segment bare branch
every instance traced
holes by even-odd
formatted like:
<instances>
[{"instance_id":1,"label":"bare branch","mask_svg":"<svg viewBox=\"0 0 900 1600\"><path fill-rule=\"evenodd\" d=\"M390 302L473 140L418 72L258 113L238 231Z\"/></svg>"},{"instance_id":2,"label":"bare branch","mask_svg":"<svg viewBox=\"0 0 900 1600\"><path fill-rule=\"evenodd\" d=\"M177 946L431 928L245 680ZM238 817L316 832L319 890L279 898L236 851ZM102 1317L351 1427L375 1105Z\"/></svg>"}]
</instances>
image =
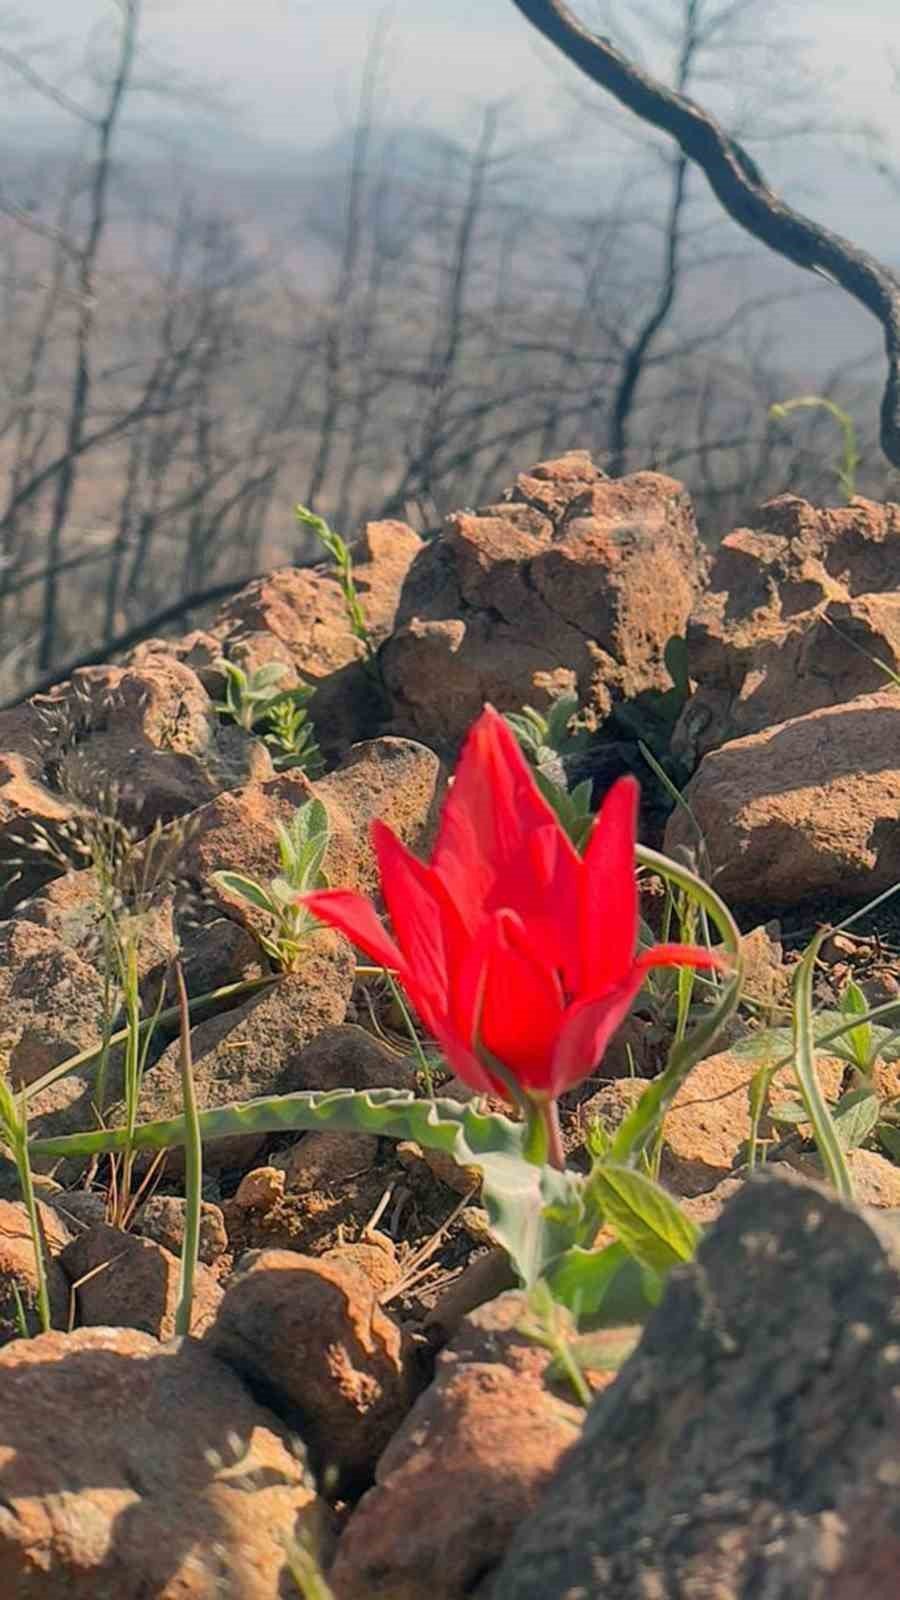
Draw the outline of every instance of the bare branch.
<instances>
[{"instance_id":1,"label":"bare branch","mask_svg":"<svg viewBox=\"0 0 900 1600\"><path fill-rule=\"evenodd\" d=\"M511 0L524 17L576 67L645 122L672 136L686 157L700 167L724 210L746 231L796 265L829 278L845 290L880 322L884 334L888 373L881 409L881 445L892 465L900 466L900 279L876 259L840 235L820 225L788 206L769 186L752 157L697 103L671 90L632 63L608 39L592 34L560 0Z\"/></svg>"}]
</instances>

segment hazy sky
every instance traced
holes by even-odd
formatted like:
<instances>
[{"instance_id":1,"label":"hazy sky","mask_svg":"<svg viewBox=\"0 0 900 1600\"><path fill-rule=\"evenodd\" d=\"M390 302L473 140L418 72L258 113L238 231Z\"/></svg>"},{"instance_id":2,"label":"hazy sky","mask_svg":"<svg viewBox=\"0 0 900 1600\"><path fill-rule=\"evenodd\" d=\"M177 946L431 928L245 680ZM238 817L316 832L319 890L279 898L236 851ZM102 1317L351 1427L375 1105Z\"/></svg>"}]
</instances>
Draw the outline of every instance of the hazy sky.
<instances>
[{"instance_id":1,"label":"hazy sky","mask_svg":"<svg viewBox=\"0 0 900 1600\"><path fill-rule=\"evenodd\" d=\"M389 17L392 104L400 115L416 112L447 127L456 124L474 100L507 95L519 95L542 121L562 82L576 83L578 76L541 43L508 0L343 0L145 0L145 37L166 57L189 71L220 80L237 96L260 135L278 140L296 138L306 143L326 137L338 127L352 96L371 30L380 14ZM893 93L892 55L900 62L900 6L896 0L782 0L774 6L780 33L805 42L810 63L827 80L836 109L846 117L876 117L900 138L900 97ZM0 18L10 13L29 18L35 29L59 39L81 40L113 7L109 0L0 0ZM579 12L589 23L597 13L595 0L586 0ZM676 10L676 0L658 0L658 11Z\"/></svg>"},{"instance_id":2,"label":"hazy sky","mask_svg":"<svg viewBox=\"0 0 900 1600\"><path fill-rule=\"evenodd\" d=\"M311 146L325 141L348 124L371 33L380 15L387 18L387 98L383 119L432 125L451 132L473 123L478 104L504 96L516 100L518 130L542 132L559 123L575 90L590 103L606 104L605 99L535 35L509 0L178 0L145 0L144 38L152 53L192 77L218 81L240 109L244 125L262 139ZM829 95L826 122L875 123L886 137L886 149L900 165L900 91L895 84L894 62L900 63L900 0L769 0L771 37L800 41L796 50L782 49L781 60L801 60ZM847 136L840 145L831 135L819 142L758 148L756 152L775 184L787 187L790 198L833 226L852 228L871 247L900 239L900 200L873 180L861 141ZM91 29L112 13L113 0L0 0L0 20L15 11L41 36L82 46ZM812 96L792 109L793 118L822 118ZM580 13L589 24L598 17L600 0L582 0ZM647 0L662 15L677 14L679 0ZM628 26L637 9L629 0L618 11ZM756 83L760 80L759 57L751 51ZM706 94L715 110L716 87Z\"/></svg>"}]
</instances>

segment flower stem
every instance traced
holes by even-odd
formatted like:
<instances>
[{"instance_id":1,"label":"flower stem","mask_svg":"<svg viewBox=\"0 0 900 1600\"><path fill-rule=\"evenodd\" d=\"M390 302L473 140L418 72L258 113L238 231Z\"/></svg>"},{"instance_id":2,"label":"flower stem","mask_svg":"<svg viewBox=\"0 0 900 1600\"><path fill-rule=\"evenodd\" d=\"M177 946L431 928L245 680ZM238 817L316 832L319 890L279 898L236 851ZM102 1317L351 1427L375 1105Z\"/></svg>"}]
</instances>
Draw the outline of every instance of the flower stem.
<instances>
[{"instance_id":1,"label":"flower stem","mask_svg":"<svg viewBox=\"0 0 900 1600\"><path fill-rule=\"evenodd\" d=\"M548 1152L548 1164L560 1171L565 1170L565 1154L562 1139L558 1107L558 1103L554 1098L541 1105L540 1112L546 1132Z\"/></svg>"}]
</instances>

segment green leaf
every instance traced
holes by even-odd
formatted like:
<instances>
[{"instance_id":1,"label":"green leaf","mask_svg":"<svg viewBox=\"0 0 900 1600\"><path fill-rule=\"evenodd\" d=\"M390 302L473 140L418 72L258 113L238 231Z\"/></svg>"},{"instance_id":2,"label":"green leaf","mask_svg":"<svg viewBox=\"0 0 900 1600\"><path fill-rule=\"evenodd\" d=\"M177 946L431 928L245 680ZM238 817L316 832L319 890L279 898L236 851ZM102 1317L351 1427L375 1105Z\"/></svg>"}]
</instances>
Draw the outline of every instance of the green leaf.
<instances>
[{"instance_id":1,"label":"green leaf","mask_svg":"<svg viewBox=\"0 0 900 1600\"><path fill-rule=\"evenodd\" d=\"M278 909L265 889L254 880L240 873L224 870L212 873L212 881L229 893L236 895L251 904L273 916L277 916Z\"/></svg>"},{"instance_id":2,"label":"green leaf","mask_svg":"<svg viewBox=\"0 0 900 1600\"><path fill-rule=\"evenodd\" d=\"M283 677L286 670L286 663L278 661L272 661L261 666L254 672L250 681L250 691L255 699L270 689Z\"/></svg>"},{"instance_id":3,"label":"green leaf","mask_svg":"<svg viewBox=\"0 0 900 1600\"><path fill-rule=\"evenodd\" d=\"M843 1149L847 1150L859 1147L870 1137L879 1121L881 1113L881 1102L879 1096L866 1086L848 1092L834 1108L833 1119Z\"/></svg>"},{"instance_id":4,"label":"green leaf","mask_svg":"<svg viewBox=\"0 0 900 1600\"><path fill-rule=\"evenodd\" d=\"M642 1269L620 1241L597 1249L573 1245L549 1265L546 1276L555 1298L570 1309L580 1326L606 1327L643 1322L652 1308L645 1291Z\"/></svg>"},{"instance_id":5,"label":"green leaf","mask_svg":"<svg viewBox=\"0 0 900 1600\"><path fill-rule=\"evenodd\" d=\"M811 942L797 967L793 985L794 1015L794 1068L825 1173L839 1194L846 1199L853 1199L853 1187L842 1144L823 1093L815 1065L815 1045L812 1004L813 975L819 950L828 931L823 929Z\"/></svg>"},{"instance_id":6,"label":"green leaf","mask_svg":"<svg viewBox=\"0 0 900 1600\"><path fill-rule=\"evenodd\" d=\"M770 1106L768 1114L770 1121L778 1125L791 1125L796 1126L808 1124L809 1120L808 1114L803 1104L797 1101L786 1101Z\"/></svg>"},{"instance_id":7,"label":"green leaf","mask_svg":"<svg viewBox=\"0 0 900 1600\"><path fill-rule=\"evenodd\" d=\"M600 1163L593 1168L587 1186L628 1252L643 1266L663 1275L673 1266L693 1258L700 1237L700 1229L680 1208L674 1198L641 1171L617 1165Z\"/></svg>"},{"instance_id":8,"label":"green leaf","mask_svg":"<svg viewBox=\"0 0 900 1600\"><path fill-rule=\"evenodd\" d=\"M265 1098L199 1113L200 1136L205 1140L232 1137L247 1133L268 1133L325 1128L412 1140L421 1145L446 1151L462 1166L477 1166L483 1174L482 1199L493 1235L507 1251L524 1284L530 1288L544 1273L545 1266L571 1244L572 1228L544 1215L547 1208L562 1207L567 1216L584 1181L579 1175L534 1166L524 1159L525 1127L497 1114L486 1114L448 1099L423 1100L387 1088L362 1092L341 1089ZM126 1148L128 1130L117 1128L33 1140L33 1154L85 1158ZM184 1144L184 1117L163 1121L137 1125L130 1136L132 1149L161 1150Z\"/></svg>"},{"instance_id":9,"label":"green leaf","mask_svg":"<svg viewBox=\"0 0 900 1600\"><path fill-rule=\"evenodd\" d=\"M640 1326L625 1326L615 1328L606 1333L597 1332L581 1334L568 1341L567 1350L569 1355L583 1372L618 1372L637 1347L643 1331ZM559 1355L549 1363L548 1373L554 1380L566 1377L566 1364Z\"/></svg>"},{"instance_id":10,"label":"green leaf","mask_svg":"<svg viewBox=\"0 0 900 1600\"><path fill-rule=\"evenodd\" d=\"M873 1036L871 1023L861 1021L851 1029L847 1036L847 1040L851 1049L857 1066L863 1071L868 1071L872 1060ZM863 992L855 980L849 978L840 999L840 1009L843 1015L848 1018L868 1016L869 1005Z\"/></svg>"},{"instance_id":11,"label":"green leaf","mask_svg":"<svg viewBox=\"0 0 900 1600\"><path fill-rule=\"evenodd\" d=\"M893 1162L900 1164L900 1128L895 1123L884 1121L878 1124L877 1135L879 1141Z\"/></svg>"}]
</instances>

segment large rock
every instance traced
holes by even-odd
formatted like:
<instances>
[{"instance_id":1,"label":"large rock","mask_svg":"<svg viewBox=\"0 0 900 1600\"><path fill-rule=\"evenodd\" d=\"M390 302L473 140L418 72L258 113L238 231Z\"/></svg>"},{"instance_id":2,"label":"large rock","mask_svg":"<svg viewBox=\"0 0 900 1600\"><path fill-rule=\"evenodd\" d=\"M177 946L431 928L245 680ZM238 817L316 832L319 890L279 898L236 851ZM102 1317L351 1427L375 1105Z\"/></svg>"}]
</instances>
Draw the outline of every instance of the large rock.
<instances>
[{"instance_id":1,"label":"large rock","mask_svg":"<svg viewBox=\"0 0 900 1600\"><path fill-rule=\"evenodd\" d=\"M356 962L348 946L326 932L316 939L298 972L284 975L275 985L255 994L242 1005L201 1022L191 1032L194 1083L199 1109L206 1110L269 1095L285 1094L310 1086L303 1063L304 1052L319 1033L343 1021L353 982ZM180 1116L183 1105L179 1041L173 1041L143 1077L141 1101L141 1120L154 1120ZM242 1166L253 1159L264 1137L249 1132L232 1138L205 1142L204 1166ZM167 1172L181 1170L181 1148L168 1152Z\"/></svg>"},{"instance_id":2,"label":"large rock","mask_svg":"<svg viewBox=\"0 0 900 1600\"><path fill-rule=\"evenodd\" d=\"M894 1600L900 1588L900 1391L897 1386L900 1244L896 1224L859 1211L820 1187L764 1173L743 1187L702 1242L696 1263L676 1272L636 1351L613 1386L593 1404L579 1442L568 1455L536 1514L518 1531L490 1600L611 1600L615 1596L653 1596L655 1600L799 1600Z\"/></svg>"},{"instance_id":3,"label":"large rock","mask_svg":"<svg viewBox=\"0 0 900 1600\"><path fill-rule=\"evenodd\" d=\"M821 894L867 899L892 886L900 876L900 828L897 821L900 798L900 693L890 688L796 717L708 752L684 793L708 848L714 885L727 902L763 906L767 912ZM665 849L696 843L693 825L682 808L676 808L667 827Z\"/></svg>"},{"instance_id":4,"label":"large rock","mask_svg":"<svg viewBox=\"0 0 900 1600\"><path fill-rule=\"evenodd\" d=\"M275 1405L280 1414L295 1422L313 1456L320 1483L338 1489L366 1483L380 1454L405 1415L412 1398L413 1384L409 1344L397 1324L379 1308L373 1286L366 1275L338 1259L314 1259L284 1250L266 1250L245 1254L240 1270L232 1280L207 1339L210 1348Z\"/></svg>"},{"instance_id":5,"label":"large rock","mask_svg":"<svg viewBox=\"0 0 900 1600\"><path fill-rule=\"evenodd\" d=\"M228 917L241 919L247 926L271 931L268 919L241 899L224 892L211 881L214 873L228 868L265 883L280 872L277 824L288 826L296 810L315 796L325 805L331 834L325 869L332 884L369 891L377 886L378 876L369 840L370 823L377 817L388 823L411 849L424 852L432 834L443 789L440 763L432 751L413 741L388 737L356 745L333 771L314 784L297 769L221 795L197 813L179 863L181 877L208 901L218 904Z\"/></svg>"},{"instance_id":6,"label":"large rock","mask_svg":"<svg viewBox=\"0 0 900 1600\"><path fill-rule=\"evenodd\" d=\"M582 700L603 716L615 700L670 685L662 657L668 638L683 633L702 576L703 560L688 496L677 481L650 472L618 480L607 479L584 452L575 452L521 475L500 505L450 516L443 532L416 556L403 589L394 632L381 650L381 663L398 730L442 747L455 747L487 699L505 711L546 702L563 669L576 679Z\"/></svg>"},{"instance_id":7,"label":"large rock","mask_svg":"<svg viewBox=\"0 0 900 1600\"><path fill-rule=\"evenodd\" d=\"M154 1338L131 1330L92 1328L67 1336L55 1333L9 1345L0 1354L0 1594L25 1600L296 1600L297 1589L287 1569L286 1546L317 1506L284 1426L250 1396L239 1380L193 1340L161 1347Z\"/></svg>"},{"instance_id":8,"label":"large rock","mask_svg":"<svg viewBox=\"0 0 900 1600\"><path fill-rule=\"evenodd\" d=\"M470 1315L439 1359L436 1379L422 1395L378 1462L375 1487L363 1497L343 1533L329 1578L337 1600L422 1600L426 1573L428 1600L467 1600L496 1565L519 1526L535 1511L541 1491L578 1434L584 1414L581 1408L545 1382L550 1354L517 1330L528 1309L523 1294L508 1294Z\"/></svg>"},{"instance_id":9,"label":"large rock","mask_svg":"<svg viewBox=\"0 0 900 1600\"><path fill-rule=\"evenodd\" d=\"M272 660L283 661L288 668L278 686L304 681L317 685L309 707L320 745L329 756L344 749L366 735L383 710L377 678L366 666L361 645L351 632L346 607L332 564L284 568L256 580L224 604L204 635L184 640L185 658L216 693L220 684L213 665L216 656L226 656L249 672ZM391 632L405 575L423 543L410 527L399 521L381 521L367 524L353 550L354 581L372 642L377 647Z\"/></svg>"},{"instance_id":10,"label":"large rock","mask_svg":"<svg viewBox=\"0 0 900 1600\"><path fill-rule=\"evenodd\" d=\"M90 864L83 821L85 812L111 813L138 835L148 833L155 823L183 817L222 791L239 783L272 775L272 763L264 744L221 722L206 690L195 673L172 654L155 653L138 665L83 668L52 693L0 714L0 849L4 862L21 857L15 880L4 885L1 913L70 863L74 868ZM42 834L51 837L62 862L42 845Z\"/></svg>"},{"instance_id":11,"label":"large rock","mask_svg":"<svg viewBox=\"0 0 900 1600\"><path fill-rule=\"evenodd\" d=\"M787 494L763 506L753 527L737 529L723 540L713 560L708 590L697 603L688 628L690 670L697 686L673 736L673 750L691 767L706 750L808 711L841 703L884 686L884 673L878 662L900 671L900 506L855 499L848 507L820 508Z\"/></svg>"}]
</instances>

